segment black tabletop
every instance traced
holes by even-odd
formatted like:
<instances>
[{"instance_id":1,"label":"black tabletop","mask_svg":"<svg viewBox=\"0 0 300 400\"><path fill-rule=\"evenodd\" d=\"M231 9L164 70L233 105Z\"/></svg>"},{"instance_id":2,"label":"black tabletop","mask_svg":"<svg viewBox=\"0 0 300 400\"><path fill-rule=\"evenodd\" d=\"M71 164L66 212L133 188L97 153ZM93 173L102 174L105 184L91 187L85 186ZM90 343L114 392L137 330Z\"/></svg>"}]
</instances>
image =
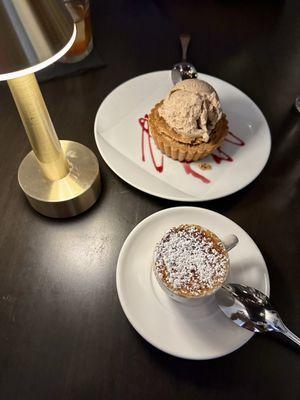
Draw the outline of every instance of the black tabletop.
<instances>
[{"instance_id":1,"label":"black tabletop","mask_svg":"<svg viewBox=\"0 0 300 400\"><path fill-rule=\"evenodd\" d=\"M239 350L223 358L207 361L187 361L170 356L154 348L141 338L131 326L122 311L116 294L115 273L118 254L127 235L138 222L156 211L181 204L146 195L119 179L105 164L99 155L94 141L93 125L96 112L101 102L117 85L137 75L156 70L169 69L180 57L178 34L186 31L192 35L189 57L200 71L220 78L238 87L255 101L267 118L272 133L272 151L267 165L260 176L246 188L226 198L194 205L208 208L226 215L246 230L259 246L267 263L271 284L271 296L287 325L300 336L299 196L300 192L300 117L292 108L295 97L300 94L300 4L298 0L275 1L201 1L116 0L92 2L92 10L95 45L105 60L106 67L75 76L62 78L41 84L41 88L59 136L81 142L95 151L99 158L104 188L100 200L92 209L81 216L67 220L53 220L40 216L31 209L17 184L17 168L30 147L6 83L0 85L0 218L1 224L0 247L0 398L4 400L67 399L265 399L298 399L300 395L300 352L292 345L272 335L257 335Z\"/></svg>"}]
</instances>

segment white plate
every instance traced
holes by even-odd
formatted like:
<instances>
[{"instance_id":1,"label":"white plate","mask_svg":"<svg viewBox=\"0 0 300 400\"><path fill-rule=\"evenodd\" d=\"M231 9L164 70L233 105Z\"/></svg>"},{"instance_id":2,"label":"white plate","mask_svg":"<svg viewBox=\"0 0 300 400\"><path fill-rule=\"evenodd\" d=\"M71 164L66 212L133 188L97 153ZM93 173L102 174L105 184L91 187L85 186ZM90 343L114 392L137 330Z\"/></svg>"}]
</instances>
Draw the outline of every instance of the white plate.
<instances>
[{"instance_id":1,"label":"white plate","mask_svg":"<svg viewBox=\"0 0 300 400\"><path fill-rule=\"evenodd\" d=\"M221 238L228 234L233 233L239 238L239 243L230 253L231 269L228 281L244 284L254 287L269 295L269 278L265 262L257 246L245 231L231 220L219 214L209 210L193 207L177 207L158 212L145 219L136 226L126 239L119 256L116 275L118 296L122 307L129 321L142 337L154 346L163 351L172 355L188 359L208 359L220 357L232 352L244 344L252 337L253 333L237 326L220 311L216 304L214 296L209 297L203 304L195 306L181 304L170 299L162 290L157 283L151 271L152 256L155 245L169 228L183 223L196 223L208 228L214 232Z\"/></svg>"},{"instance_id":2,"label":"white plate","mask_svg":"<svg viewBox=\"0 0 300 400\"><path fill-rule=\"evenodd\" d=\"M124 83L107 96L101 105L97 113L94 126L96 143L103 158L113 171L124 180L133 186L145 192L160 197L180 201L201 201L219 198L233 193L243 188L257 177L267 162L270 153L271 139L268 125L262 113L250 98L238 89L228 83L209 75L199 74L199 78L209 82L217 91L220 97L223 109L228 118L230 131L237 135L245 142L245 146L238 146L225 141L220 148L231 157L233 161L222 161L218 165L212 156L208 156L204 161L212 166L212 170L202 171L195 162L190 165L193 170L208 179L211 183L205 183L185 171L184 164L164 156L164 167L163 172L157 172L151 160L147 136L145 133L145 161L142 160L141 142L142 138L142 129L138 120L150 111L157 102L164 98L172 86L170 78L170 71L160 71L139 76ZM154 156L159 165L161 158L161 152L152 144ZM221 155L216 150L214 154Z\"/></svg>"}]
</instances>

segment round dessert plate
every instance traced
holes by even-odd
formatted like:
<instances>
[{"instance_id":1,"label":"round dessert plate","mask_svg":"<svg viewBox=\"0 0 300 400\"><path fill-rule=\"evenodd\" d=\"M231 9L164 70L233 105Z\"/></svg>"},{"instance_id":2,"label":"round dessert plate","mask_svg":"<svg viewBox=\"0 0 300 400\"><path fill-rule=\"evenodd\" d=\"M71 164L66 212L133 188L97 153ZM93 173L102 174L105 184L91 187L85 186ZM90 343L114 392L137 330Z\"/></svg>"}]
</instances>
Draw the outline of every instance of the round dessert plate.
<instances>
[{"instance_id":1,"label":"round dessert plate","mask_svg":"<svg viewBox=\"0 0 300 400\"><path fill-rule=\"evenodd\" d=\"M164 198L179 201L202 201L216 199L233 193L243 188L258 176L267 162L270 153L271 141L269 127L262 113L252 100L237 88L226 82L214 77L203 74L198 74L199 79L209 82L218 92L223 110L227 116L229 123L230 133L220 147L211 155L202 160L188 164L179 162L162 155L155 145L149 133L147 117L154 105L164 98L172 87L170 71L160 71L139 76L124 83L111 92L102 103L97 113L94 126L95 137L98 148L104 160L115 173L129 184L147 193Z\"/></svg>"},{"instance_id":2,"label":"round dessert plate","mask_svg":"<svg viewBox=\"0 0 300 400\"><path fill-rule=\"evenodd\" d=\"M231 220L213 211L194 207L177 207L158 212L145 219L136 226L126 239L119 256L116 275L117 289L121 305L128 319L132 325L143 338L159 349L174 356L188 359L201 360L221 357L234 351L243 345L252 337L253 333L237 326L220 311L213 296L206 297L198 305L182 304L169 298L157 282L152 271L152 259L155 245L169 228L184 223L201 225L211 230L221 238L229 234L235 234L239 239L238 245L230 251L231 268L228 281L243 284L254 287L269 295L269 278L265 262L258 248L254 242L244 230Z\"/></svg>"}]
</instances>

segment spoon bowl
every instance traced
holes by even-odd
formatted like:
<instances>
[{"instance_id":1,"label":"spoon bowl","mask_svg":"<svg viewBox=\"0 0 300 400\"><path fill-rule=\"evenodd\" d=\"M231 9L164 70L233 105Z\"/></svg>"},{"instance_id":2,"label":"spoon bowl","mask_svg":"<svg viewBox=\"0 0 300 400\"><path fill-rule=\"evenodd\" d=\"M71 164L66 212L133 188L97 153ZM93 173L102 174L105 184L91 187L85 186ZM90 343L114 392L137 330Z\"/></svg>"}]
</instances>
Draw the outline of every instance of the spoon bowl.
<instances>
[{"instance_id":1,"label":"spoon bowl","mask_svg":"<svg viewBox=\"0 0 300 400\"><path fill-rule=\"evenodd\" d=\"M191 39L190 35L186 34L181 34L179 38L180 38L181 45L182 49L182 61L174 65L172 69L171 74L172 81L174 85L179 82L186 79L192 79L197 78L197 72L195 67L191 64L187 62L187 52L189 44Z\"/></svg>"},{"instance_id":2,"label":"spoon bowl","mask_svg":"<svg viewBox=\"0 0 300 400\"><path fill-rule=\"evenodd\" d=\"M171 73L172 77L172 82L173 80L174 85L179 82L186 79L193 79L197 78L197 72L195 68L192 64L185 62L182 62L175 64L173 68Z\"/></svg>"},{"instance_id":3,"label":"spoon bowl","mask_svg":"<svg viewBox=\"0 0 300 400\"><path fill-rule=\"evenodd\" d=\"M289 330L284 324L278 313L274 308L268 297L257 289L251 287L233 283L222 286L215 295L218 306L224 313L230 319L239 326L254 332L266 332L273 331L281 333L288 337L300 346L300 339Z\"/></svg>"}]
</instances>

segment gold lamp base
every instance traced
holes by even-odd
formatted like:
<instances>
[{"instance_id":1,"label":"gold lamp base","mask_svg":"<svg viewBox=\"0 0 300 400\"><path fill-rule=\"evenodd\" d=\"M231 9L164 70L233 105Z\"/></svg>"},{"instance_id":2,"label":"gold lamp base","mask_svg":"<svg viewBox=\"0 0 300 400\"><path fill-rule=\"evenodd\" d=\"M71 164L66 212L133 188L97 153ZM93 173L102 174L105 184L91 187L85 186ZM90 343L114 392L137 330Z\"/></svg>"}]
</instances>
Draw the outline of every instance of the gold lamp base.
<instances>
[{"instance_id":1,"label":"gold lamp base","mask_svg":"<svg viewBox=\"0 0 300 400\"><path fill-rule=\"evenodd\" d=\"M79 214L85 211L95 203L100 193L100 175L98 161L93 152L85 146L76 142L66 140L62 140L60 143L69 165L69 173L63 178L56 180L50 180L46 178L35 155L32 150L23 160L19 168L18 175L18 180L21 187L33 208L38 212L48 217L61 218L71 217Z\"/></svg>"}]
</instances>

